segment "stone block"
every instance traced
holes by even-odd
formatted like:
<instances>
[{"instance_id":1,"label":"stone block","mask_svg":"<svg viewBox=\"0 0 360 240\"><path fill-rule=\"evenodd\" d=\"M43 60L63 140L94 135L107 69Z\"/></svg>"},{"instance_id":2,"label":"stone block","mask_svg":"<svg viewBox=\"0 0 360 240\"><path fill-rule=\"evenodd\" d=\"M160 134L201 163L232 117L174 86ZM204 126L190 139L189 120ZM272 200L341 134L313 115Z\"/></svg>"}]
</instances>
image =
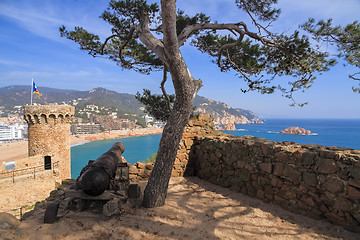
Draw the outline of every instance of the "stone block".
<instances>
[{"instance_id":1,"label":"stone block","mask_svg":"<svg viewBox=\"0 0 360 240\"><path fill-rule=\"evenodd\" d=\"M131 165L129 168L129 174L136 174L140 171L139 170L135 165Z\"/></svg>"},{"instance_id":2,"label":"stone block","mask_svg":"<svg viewBox=\"0 0 360 240\"><path fill-rule=\"evenodd\" d=\"M354 210L355 208L354 204L350 201L344 197L339 197L334 199L334 204L333 208L339 211L343 211L350 212Z\"/></svg>"},{"instance_id":3,"label":"stone block","mask_svg":"<svg viewBox=\"0 0 360 240\"><path fill-rule=\"evenodd\" d=\"M318 170L320 173L324 173L328 174L335 173L339 170L339 168L336 164L336 161L334 159L320 158L319 159L317 163Z\"/></svg>"},{"instance_id":4,"label":"stone block","mask_svg":"<svg viewBox=\"0 0 360 240\"><path fill-rule=\"evenodd\" d=\"M184 141L184 143L186 147L187 148L191 148L191 147L193 144L193 140L189 138L186 138Z\"/></svg>"},{"instance_id":5,"label":"stone block","mask_svg":"<svg viewBox=\"0 0 360 240\"><path fill-rule=\"evenodd\" d=\"M360 189L360 178L350 178L349 181L349 185Z\"/></svg>"},{"instance_id":6,"label":"stone block","mask_svg":"<svg viewBox=\"0 0 360 240\"><path fill-rule=\"evenodd\" d=\"M356 188L349 186L348 189L348 196L350 199L359 200L360 198L360 190Z\"/></svg>"},{"instance_id":7,"label":"stone block","mask_svg":"<svg viewBox=\"0 0 360 240\"><path fill-rule=\"evenodd\" d=\"M300 200L307 204L307 205L311 207L315 207L315 204L316 206L314 199L313 201L312 197L305 195L303 195Z\"/></svg>"},{"instance_id":8,"label":"stone block","mask_svg":"<svg viewBox=\"0 0 360 240\"><path fill-rule=\"evenodd\" d=\"M264 188L264 192L267 194L271 194L272 196L273 192L273 189L271 185L266 185Z\"/></svg>"},{"instance_id":9,"label":"stone block","mask_svg":"<svg viewBox=\"0 0 360 240\"><path fill-rule=\"evenodd\" d=\"M298 171L292 167L288 165L287 165L284 167L283 176L284 177L290 180L295 183L299 182L299 181L301 177L301 172Z\"/></svg>"},{"instance_id":10,"label":"stone block","mask_svg":"<svg viewBox=\"0 0 360 240\"><path fill-rule=\"evenodd\" d=\"M287 162L288 158L288 157L285 152L276 152L278 153L274 153L276 154L274 155L277 160L283 162Z\"/></svg>"},{"instance_id":11,"label":"stone block","mask_svg":"<svg viewBox=\"0 0 360 240\"><path fill-rule=\"evenodd\" d=\"M293 155L296 160L296 162L298 162L302 161L302 158L303 152L299 150L298 150L294 152Z\"/></svg>"},{"instance_id":12,"label":"stone block","mask_svg":"<svg viewBox=\"0 0 360 240\"><path fill-rule=\"evenodd\" d=\"M272 143L270 142L266 142L262 144L261 147L263 154L264 155L266 156L271 155L274 153L274 148Z\"/></svg>"},{"instance_id":13,"label":"stone block","mask_svg":"<svg viewBox=\"0 0 360 240\"><path fill-rule=\"evenodd\" d=\"M274 187L276 187L279 181L279 179L275 177L271 178L271 185Z\"/></svg>"},{"instance_id":14,"label":"stone block","mask_svg":"<svg viewBox=\"0 0 360 240\"><path fill-rule=\"evenodd\" d=\"M336 152L328 150L324 150L320 151L320 157L331 159L335 159L336 156Z\"/></svg>"},{"instance_id":15,"label":"stone block","mask_svg":"<svg viewBox=\"0 0 360 240\"><path fill-rule=\"evenodd\" d=\"M289 204L287 200L283 198L276 195L274 197L274 202L279 205L282 206L287 206Z\"/></svg>"},{"instance_id":16,"label":"stone block","mask_svg":"<svg viewBox=\"0 0 360 240\"><path fill-rule=\"evenodd\" d=\"M250 170L248 171L253 171L253 169L254 169L252 165L248 163L246 163L244 167L244 168Z\"/></svg>"},{"instance_id":17,"label":"stone block","mask_svg":"<svg viewBox=\"0 0 360 240\"><path fill-rule=\"evenodd\" d=\"M180 172L178 170L174 170L174 168L171 173L171 177L179 177L180 176Z\"/></svg>"},{"instance_id":18,"label":"stone block","mask_svg":"<svg viewBox=\"0 0 360 240\"><path fill-rule=\"evenodd\" d=\"M145 164L140 162L137 162L136 164L137 168L141 169L145 168Z\"/></svg>"},{"instance_id":19,"label":"stone block","mask_svg":"<svg viewBox=\"0 0 360 240\"><path fill-rule=\"evenodd\" d=\"M272 163L260 163L259 166L260 170L265 171L263 172L271 173L272 171L272 167L273 167Z\"/></svg>"},{"instance_id":20,"label":"stone block","mask_svg":"<svg viewBox=\"0 0 360 240\"><path fill-rule=\"evenodd\" d=\"M284 185L283 187L282 185L281 192L283 197L287 199L296 199L297 195L289 185Z\"/></svg>"},{"instance_id":21,"label":"stone block","mask_svg":"<svg viewBox=\"0 0 360 240\"><path fill-rule=\"evenodd\" d=\"M349 175L354 178L360 178L360 167L353 167L349 169Z\"/></svg>"},{"instance_id":22,"label":"stone block","mask_svg":"<svg viewBox=\"0 0 360 240\"><path fill-rule=\"evenodd\" d=\"M328 219L331 222L338 225L345 226L346 224L346 220L335 213L331 212L327 213L325 215Z\"/></svg>"},{"instance_id":23,"label":"stone block","mask_svg":"<svg viewBox=\"0 0 360 240\"><path fill-rule=\"evenodd\" d=\"M151 171L149 170L142 169L139 173L138 175L142 178L144 179L149 177L151 173Z\"/></svg>"},{"instance_id":24,"label":"stone block","mask_svg":"<svg viewBox=\"0 0 360 240\"><path fill-rule=\"evenodd\" d=\"M241 169L238 169L234 171L235 177L240 179L242 181L248 181L250 177L249 171L248 170L244 168L239 168Z\"/></svg>"},{"instance_id":25,"label":"stone block","mask_svg":"<svg viewBox=\"0 0 360 240\"><path fill-rule=\"evenodd\" d=\"M309 186L315 187L317 184L317 177L315 173L303 172L302 175L302 179L305 184Z\"/></svg>"},{"instance_id":26,"label":"stone block","mask_svg":"<svg viewBox=\"0 0 360 240\"><path fill-rule=\"evenodd\" d=\"M314 164L316 153L312 152L304 152L302 155L302 164L305 166L309 166Z\"/></svg>"},{"instance_id":27,"label":"stone block","mask_svg":"<svg viewBox=\"0 0 360 240\"><path fill-rule=\"evenodd\" d=\"M328 180L322 184L322 187L326 189L326 190L330 192L335 193L343 192L344 190L344 185L341 180L337 179L330 179Z\"/></svg>"},{"instance_id":28,"label":"stone block","mask_svg":"<svg viewBox=\"0 0 360 240\"><path fill-rule=\"evenodd\" d=\"M274 175L281 176L282 176L284 167L283 164L279 163L275 163L274 165L274 169L273 171Z\"/></svg>"}]
</instances>

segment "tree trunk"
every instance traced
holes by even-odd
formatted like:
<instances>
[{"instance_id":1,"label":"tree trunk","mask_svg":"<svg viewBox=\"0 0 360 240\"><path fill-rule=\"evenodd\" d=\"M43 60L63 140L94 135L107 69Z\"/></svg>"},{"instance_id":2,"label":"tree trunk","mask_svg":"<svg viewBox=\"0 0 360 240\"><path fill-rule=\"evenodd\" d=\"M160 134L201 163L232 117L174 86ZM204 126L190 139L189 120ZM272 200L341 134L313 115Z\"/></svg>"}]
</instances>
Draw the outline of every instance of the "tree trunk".
<instances>
[{"instance_id":1,"label":"tree trunk","mask_svg":"<svg viewBox=\"0 0 360 240\"><path fill-rule=\"evenodd\" d=\"M143 206L148 207L155 207L164 205L171 173L177 153L179 144L181 139L184 128L187 123L192 112L192 108L193 98L200 88L202 81L197 81L192 77L188 68L180 52L176 30L176 0L161 0L163 28L163 42L164 50L163 61L171 75L176 97L173 110L163 131L155 164L144 192Z\"/></svg>"},{"instance_id":2,"label":"tree trunk","mask_svg":"<svg viewBox=\"0 0 360 240\"><path fill-rule=\"evenodd\" d=\"M155 165L153 169L144 193L144 197L143 204L146 207L156 207L164 205L165 201L169 182L175 159L177 154L178 148L182 135L184 128L188 121L192 108L192 104L188 103L184 104L175 102L176 108L175 106L169 119L164 129L160 143ZM190 107L185 107L185 105L190 105Z\"/></svg>"}]
</instances>

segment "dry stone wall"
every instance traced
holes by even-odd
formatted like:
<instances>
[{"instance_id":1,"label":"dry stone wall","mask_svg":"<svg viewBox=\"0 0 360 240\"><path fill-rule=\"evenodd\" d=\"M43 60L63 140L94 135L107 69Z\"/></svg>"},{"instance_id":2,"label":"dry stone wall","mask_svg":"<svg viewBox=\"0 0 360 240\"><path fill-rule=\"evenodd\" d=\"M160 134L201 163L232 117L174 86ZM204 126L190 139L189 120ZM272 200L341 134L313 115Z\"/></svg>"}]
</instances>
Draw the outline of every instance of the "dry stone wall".
<instances>
[{"instance_id":1,"label":"dry stone wall","mask_svg":"<svg viewBox=\"0 0 360 240\"><path fill-rule=\"evenodd\" d=\"M279 205L288 210L319 219L325 219L335 224L343 226L350 230L360 232L360 150L354 150L345 148L329 147L308 144L302 145L291 142L273 142L265 139L249 136L235 137L231 135L217 134L213 132L209 135L195 134L194 144L190 148L186 147L189 157L187 171L203 179L215 184L223 186L250 196L258 198L264 201ZM206 127L209 123L203 123Z\"/></svg>"}]
</instances>

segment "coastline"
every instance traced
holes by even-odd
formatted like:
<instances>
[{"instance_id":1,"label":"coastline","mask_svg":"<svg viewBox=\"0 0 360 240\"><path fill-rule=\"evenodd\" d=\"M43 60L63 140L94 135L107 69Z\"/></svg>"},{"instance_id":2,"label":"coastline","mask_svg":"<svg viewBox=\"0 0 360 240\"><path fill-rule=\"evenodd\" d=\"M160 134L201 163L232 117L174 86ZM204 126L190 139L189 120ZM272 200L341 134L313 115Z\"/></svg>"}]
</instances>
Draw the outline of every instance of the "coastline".
<instances>
[{"instance_id":1,"label":"coastline","mask_svg":"<svg viewBox=\"0 0 360 240\"><path fill-rule=\"evenodd\" d=\"M109 132L102 133L96 134L72 135L70 137L70 145L73 146L93 141L108 139L114 139L133 136L139 136L148 135L161 134L164 129L155 129L141 128L143 129L121 130L116 130ZM21 142L3 143L0 144L0 163L5 162L9 162L14 161L18 159L24 158L28 156L28 141L19 141Z\"/></svg>"},{"instance_id":2,"label":"coastline","mask_svg":"<svg viewBox=\"0 0 360 240\"><path fill-rule=\"evenodd\" d=\"M107 139L116 139L125 137L149 135L160 134L162 133L163 129L154 129L140 128L142 129L121 130L115 130L110 132L106 132L97 134L91 134L75 135L71 135L70 138L70 142L71 146L82 144L88 142Z\"/></svg>"}]
</instances>

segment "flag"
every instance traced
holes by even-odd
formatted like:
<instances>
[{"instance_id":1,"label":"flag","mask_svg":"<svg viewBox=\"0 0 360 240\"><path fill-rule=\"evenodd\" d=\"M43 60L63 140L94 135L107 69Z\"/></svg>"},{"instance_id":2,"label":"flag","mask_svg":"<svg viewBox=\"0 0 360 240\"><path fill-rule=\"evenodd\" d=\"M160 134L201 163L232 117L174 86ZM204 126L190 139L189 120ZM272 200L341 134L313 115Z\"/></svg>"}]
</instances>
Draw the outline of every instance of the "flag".
<instances>
[{"instance_id":1,"label":"flag","mask_svg":"<svg viewBox=\"0 0 360 240\"><path fill-rule=\"evenodd\" d=\"M40 94L38 89L34 81L32 82L33 84L33 93L36 93L38 96L38 100L40 98Z\"/></svg>"}]
</instances>

